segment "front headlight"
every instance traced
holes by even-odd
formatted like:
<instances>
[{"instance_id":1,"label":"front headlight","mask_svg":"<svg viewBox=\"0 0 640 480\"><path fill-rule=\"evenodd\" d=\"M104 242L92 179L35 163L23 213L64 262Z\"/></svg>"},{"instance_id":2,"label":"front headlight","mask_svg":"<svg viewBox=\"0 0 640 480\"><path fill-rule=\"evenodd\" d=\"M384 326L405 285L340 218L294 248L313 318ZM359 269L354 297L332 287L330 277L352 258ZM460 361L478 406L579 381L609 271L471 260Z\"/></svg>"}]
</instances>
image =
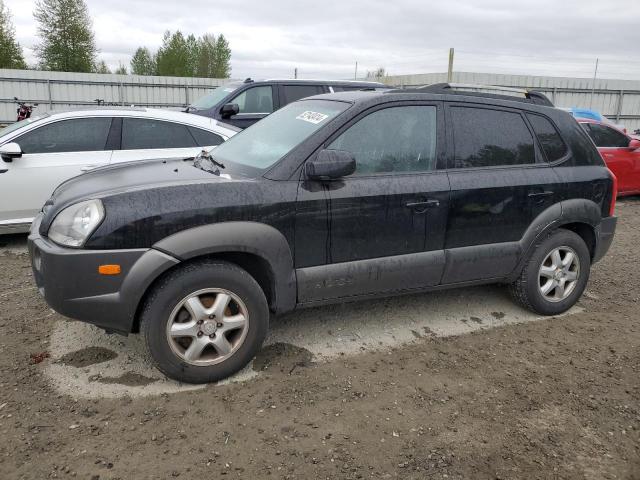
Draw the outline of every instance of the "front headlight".
<instances>
[{"instance_id":1,"label":"front headlight","mask_svg":"<svg viewBox=\"0 0 640 480\"><path fill-rule=\"evenodd\" d=\"M48 237L59 245L70 247L81 247L105 217L104 210L102 203L98 200L88 200L70 206L61 211L54 219L48 231Z\"/></svg>"}]
</instances>

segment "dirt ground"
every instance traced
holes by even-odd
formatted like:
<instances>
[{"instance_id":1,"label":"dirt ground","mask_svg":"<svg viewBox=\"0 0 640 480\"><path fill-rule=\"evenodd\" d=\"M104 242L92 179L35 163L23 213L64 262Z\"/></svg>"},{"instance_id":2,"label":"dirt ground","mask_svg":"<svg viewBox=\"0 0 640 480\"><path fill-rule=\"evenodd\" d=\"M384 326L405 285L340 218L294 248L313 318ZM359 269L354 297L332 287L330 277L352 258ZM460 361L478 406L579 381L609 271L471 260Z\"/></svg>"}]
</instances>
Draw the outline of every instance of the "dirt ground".
<instances>
[{"instance_id":1,"label":"dirt ground","mask_svg":"<svg viewBox=\"0 0 640 480\"><path fill-rule=\"evenodd\" d=\"M317 362L308 350L279 342L264 348L252 366L261 373L250 381L156 395L84 398L60 392L44 373L48 365L61 360L78 369L109 360L112 350L93 347L61 359L48 358L52 330L64 320L48 308L33 287L27 255L13 248L0 257L0 479L82 478L92 480L242 478L328 479L406 478L411 479L640 479L640 199L626 199L618 206L619 226L611 254L594 267L587 294L572 315L486 329L444 338L425 331L416 333L415 343L342 356L329 361ZM125 372L118 381L123 385L144 386L147 377ZM459 317L474 320L462 306ZM437 301L441 293L426 296Z\"/></svg>"}]
</instances>

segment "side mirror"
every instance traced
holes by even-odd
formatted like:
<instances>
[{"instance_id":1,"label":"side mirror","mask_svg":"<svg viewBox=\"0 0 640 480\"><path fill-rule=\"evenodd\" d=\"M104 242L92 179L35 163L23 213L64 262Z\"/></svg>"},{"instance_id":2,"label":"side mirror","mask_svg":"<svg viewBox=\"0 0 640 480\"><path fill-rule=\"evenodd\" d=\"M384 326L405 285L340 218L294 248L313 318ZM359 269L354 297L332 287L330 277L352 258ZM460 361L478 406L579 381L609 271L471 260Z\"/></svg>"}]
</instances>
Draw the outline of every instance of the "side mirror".
<instances>
[{"instance_id":1,"label":"side mirror","mask_svg":"<svg viewBox=\"0 0 640 480\"><path fill-rule=\"evenodd\" d=\"M631 139L631 140L628 147L630 149L628 150L634 151L640 149L640 140L635 139Z\"/></svg>"},{"instance_id":2,"label":"side mirror","mask_svg":"<svg viewBox=\"0 0 640 480\"><path fill-rule=\"evenodd\" d=\"M230 103L226 103L221 109L221 116L224 118L228 118L239 113L239 108L238 104Z\"/></svg>"},{"instance_id":3,"label":"side mirror","mask_svg":"<svg viewBox=\"0 0 640 480\"><path fill-rule=\"evenodd\" d=\"M12 162L14 158L20 158L23 153L21 148L18 144L14 142L10 142L0 146L0 155L2 159L6 162Z\"/></svg>"},{"instance_id":4,"label":"side mirror","mask_svg":"<svg viewBox=\"0 0 640 480\"><path fill-rule=\"evenodd\" d=\"M354 173L356 169L356 163L355 159L351 153L343 150L332 150L324 149L319 152L315 159L306 163L305 169L307 177L314 180L328 180L335 179L350 175Z\"/></svg>"}]
</instances>

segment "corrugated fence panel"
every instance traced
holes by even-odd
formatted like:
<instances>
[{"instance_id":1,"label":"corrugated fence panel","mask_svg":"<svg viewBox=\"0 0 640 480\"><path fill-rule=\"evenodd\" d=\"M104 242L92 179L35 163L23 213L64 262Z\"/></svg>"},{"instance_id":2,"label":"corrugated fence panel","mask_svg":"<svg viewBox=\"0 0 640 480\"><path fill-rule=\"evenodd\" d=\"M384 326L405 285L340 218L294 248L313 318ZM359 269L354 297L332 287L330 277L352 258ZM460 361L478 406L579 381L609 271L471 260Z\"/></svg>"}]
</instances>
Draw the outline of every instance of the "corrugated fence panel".
<instances>
[{"instance_id":1,"label":"corrugated fence panel","mask_svg":"<svg viewBox=\"0 0 640 480\"><path fill-rule=\"evenodd\" d=\"M17 106L14 101L14 96L30 104L38 103L37 111L41 111L97 105L97 98L107 104L151 106L149 107L178 107L186 105L213 89L230 81L224 79L146 76L105 74L92 74L0 69L0 123L9 123L15 121Z\"/></svg>"},{"instance_id":2,"label":"corrugated fence panel","mask_svg":"<svg viewBox=\"0 0 640 480\"><path fill-rule=\"evenodd\" d=\"M608 79L596 79L595 83L588 78L546 77L519 75L511 75L465 72L454 72L452 81L457 83L496 85L512 87L534 88L546 94L557 107L570 107L593 108L614 121L625 126L630 131L640 128L640 81ZM425 85L447 81L447 73L428 73L430 74L406 75L385 77L384 82L390 85L405 87Z\"/></svg>"}]
</instances>

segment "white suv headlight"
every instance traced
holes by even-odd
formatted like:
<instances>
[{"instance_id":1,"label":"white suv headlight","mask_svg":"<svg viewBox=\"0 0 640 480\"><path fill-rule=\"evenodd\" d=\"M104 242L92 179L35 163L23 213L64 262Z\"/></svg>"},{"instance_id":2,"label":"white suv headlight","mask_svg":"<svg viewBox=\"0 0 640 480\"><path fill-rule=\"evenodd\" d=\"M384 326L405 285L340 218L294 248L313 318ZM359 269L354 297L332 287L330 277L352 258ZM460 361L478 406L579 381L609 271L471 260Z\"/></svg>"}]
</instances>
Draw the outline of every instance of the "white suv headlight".
<instances>
[{"instance_id":1,"label":"white suv headlight","mask_svg":"<svg viewBox=\"0 0 640 480\"><path fill-rule=\"evenodd\" d=\"M70 247L81 247L105 217L104 209L100 200L88 200L70 206L61 211L55 218L50 227L48 233L48 237L59 245Z\"/></svg>"}]
</instances>

